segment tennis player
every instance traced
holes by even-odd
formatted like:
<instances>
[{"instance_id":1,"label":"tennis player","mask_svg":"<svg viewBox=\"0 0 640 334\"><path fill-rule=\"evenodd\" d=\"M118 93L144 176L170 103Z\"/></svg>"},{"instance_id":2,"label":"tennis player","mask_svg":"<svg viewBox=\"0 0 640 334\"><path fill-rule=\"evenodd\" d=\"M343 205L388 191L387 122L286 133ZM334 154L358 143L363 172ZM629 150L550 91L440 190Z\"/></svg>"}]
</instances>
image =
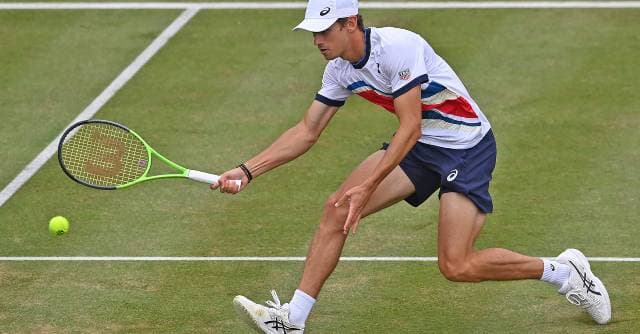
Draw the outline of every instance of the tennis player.
<instances>
[{"instance_id":1,"label":"tennis player","mask_svg":"<svg viewBox=\"0 0 640 334\"><path fill-rule=\"evenodd\" d=\"M306 321L325 281L335 269L349 231L355 232L362 218L403 200L417 207L439 188L438 265L441 272L448 280L459 282L478 282L488 280L538 279L553 285L572 303L584 309L599 324L608 323L611 317L610 301L604 285L591 271L587 258L579 250L567 249L554 260L527 256L502 248L474 249L474 243L493 207L489 187L496 160L496 146L490 123L452 69L421 36L406 30L395 28L365 28L358 12L358 0L309 0L305 18L294 30L303 29L313 33L314 44L328 61L323 75L321 88L301 121L286 131L265 150L221 176L221 191L227 193L242 191L253 179L302 155L316 142L331 119L350 95L355 94L384 108L397 118L399 125L390 142L364 160L326 201L322 218L311 243L299 286L289 303L282 304L273 290L273 301L264 306L256 303L243 296L237 296L233 302L240 316L253 328L264 333L303 333ZM243 185L239 190L232 180L243 178Z\"/></svg>"}]
</instances>

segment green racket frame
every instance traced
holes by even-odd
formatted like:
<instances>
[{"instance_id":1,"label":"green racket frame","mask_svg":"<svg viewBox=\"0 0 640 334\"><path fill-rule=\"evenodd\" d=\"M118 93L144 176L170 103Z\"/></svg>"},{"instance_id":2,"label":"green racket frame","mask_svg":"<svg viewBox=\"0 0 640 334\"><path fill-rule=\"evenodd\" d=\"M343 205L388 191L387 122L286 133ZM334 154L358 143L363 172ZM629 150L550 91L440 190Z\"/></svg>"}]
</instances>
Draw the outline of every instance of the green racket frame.
<instances>
[{"instance_id":1,"label":"green racket frame","mask_svg":"<svg viewBox=\"0 0 640 334\"><path fill-rule=\"evenodd\" d=\"M75 181L83 185L97 189L108 190L123 189L146 181L171 178L186 178L205 183L214 184L218 182L219 176L217 175L189 169L182 166L170 160L155 150L138 134L134 131L123 125L112 121L104 120L84 120L76 123L69 127L63 134L59 142L58 149L58 159L61 167L65 174ZM104 124L117 127L133 135L142 143L146 150L147 156L146 168L142 175L132 181L119 185L101 185L88 182L76 176L73 172L68 169L63 156L63 151L65 143L72 137L75 129L88 124ZM177 171L179 173L172 173L149 176L148 174L152 166L152 162L155 157ZM242 181L236 180L236 184L240 187Z\"/></svg>"}]
</instances>

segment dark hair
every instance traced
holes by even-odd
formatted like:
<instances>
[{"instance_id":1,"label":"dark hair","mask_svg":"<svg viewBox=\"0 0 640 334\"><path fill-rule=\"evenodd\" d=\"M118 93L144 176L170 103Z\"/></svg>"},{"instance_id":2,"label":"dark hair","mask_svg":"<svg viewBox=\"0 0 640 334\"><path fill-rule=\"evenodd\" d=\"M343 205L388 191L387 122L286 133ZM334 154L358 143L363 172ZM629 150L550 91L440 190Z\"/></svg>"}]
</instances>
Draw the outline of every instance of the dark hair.
<instances>
[{"instance_id":1,"label":"dark hair","mask_svg":"<svg viewBox=\"0 0 640 334\"><path fill-rule=\"evenodd\" d=\"M364 31L364 25L362 16L359 14L357 14L357 25L359 29L359 30ZM343 17L345 18L340 18L336 21L339 22L343 27L348 19L348 17Z\"/></svg>"}]
</instances>

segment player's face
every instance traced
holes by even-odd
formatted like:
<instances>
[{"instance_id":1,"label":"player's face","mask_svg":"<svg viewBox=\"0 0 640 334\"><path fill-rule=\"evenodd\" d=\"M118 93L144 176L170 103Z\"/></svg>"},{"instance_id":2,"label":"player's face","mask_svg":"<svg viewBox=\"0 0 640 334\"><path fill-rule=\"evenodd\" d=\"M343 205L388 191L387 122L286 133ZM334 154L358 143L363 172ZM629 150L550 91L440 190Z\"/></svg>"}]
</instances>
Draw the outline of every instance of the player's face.
<instances>
[{"instance_id":1,"label":"player's face","mask_svg":"<svg viewBox=\"0 0 640 334\"><path fill-rule=\"evenodd\" d=\"M314 45L316 45L325 59L330 60L334 59L343 55L348 44L348 36L345 28L340 22L336 22L326 30L319 32L313 32Z\"/></svg>"}]
</instances>

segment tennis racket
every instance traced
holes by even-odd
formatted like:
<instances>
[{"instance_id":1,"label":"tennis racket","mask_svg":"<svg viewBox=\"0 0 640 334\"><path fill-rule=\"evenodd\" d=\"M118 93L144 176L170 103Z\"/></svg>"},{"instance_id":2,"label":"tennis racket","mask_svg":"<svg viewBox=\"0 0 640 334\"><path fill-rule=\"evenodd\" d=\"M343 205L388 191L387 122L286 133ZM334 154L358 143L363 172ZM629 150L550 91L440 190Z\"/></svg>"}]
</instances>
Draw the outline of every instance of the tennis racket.
<instances>
[{"instance_id":1,"label":"tennis racket","mask_svg":"<svg viewBox=\"0 0 640 334\"><path fill-rule=\"evenodd\" d=\"M58 159L63 172L73 180L83 185L98 189L110 190L126 188L150 180L170 178L185 178L209 184L216 184L219 179L218 175L188 169L168 159L156 151L139 135L125 126L111 121L101 120L85 120L73 124L63 133L58 146ZM176 171L172 173L157 175L149 175L152 163L155 159L159 160ZM242 181L236 180L236 184L240 187Z\"/></svg>"}]
</instances>

